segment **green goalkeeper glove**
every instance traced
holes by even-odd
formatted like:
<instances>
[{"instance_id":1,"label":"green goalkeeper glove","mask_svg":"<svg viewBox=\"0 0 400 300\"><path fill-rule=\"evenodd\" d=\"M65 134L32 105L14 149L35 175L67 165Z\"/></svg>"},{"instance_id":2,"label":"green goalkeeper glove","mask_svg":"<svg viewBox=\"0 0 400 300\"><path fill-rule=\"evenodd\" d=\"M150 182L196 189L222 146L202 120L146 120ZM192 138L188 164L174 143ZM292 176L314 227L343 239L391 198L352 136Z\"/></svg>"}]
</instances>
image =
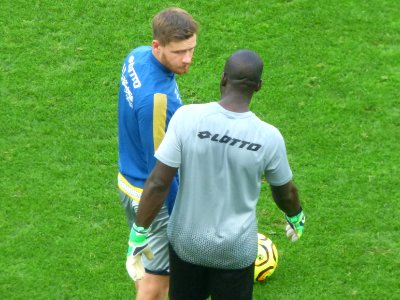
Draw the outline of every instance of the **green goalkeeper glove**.
<instances>
[{"instance_id":1,"label":"green goalkeeper glove","mask_svg":"<svg viewBox=\"0 0 400 300\"><path fill-rule=\"evenodd\" d=\"M130 234L130 238L129 238L127 255L126 266L129 275L134 281L142 279L144 276L145 270L141 259L143 254L148 258L146 259L153 260L154 256L148 244L147 236L149 230L142 227L139 227L135 224L133 224Z\"/></svg>"},{"instance_id":2,"label":"green goalkeeper glove","mask_svg":"<svg viewBox=\"0 0 400 300\"><path fill-rule=\"evenodd\" d=\"M304 231L305 216L303 212L302 208L300 208L300 212L297 215L290 217L286 215L286 219L288 223L286 227L286 233L289 238L293 241L297 241L302 235Z\"/></svg>"}]
</instances>

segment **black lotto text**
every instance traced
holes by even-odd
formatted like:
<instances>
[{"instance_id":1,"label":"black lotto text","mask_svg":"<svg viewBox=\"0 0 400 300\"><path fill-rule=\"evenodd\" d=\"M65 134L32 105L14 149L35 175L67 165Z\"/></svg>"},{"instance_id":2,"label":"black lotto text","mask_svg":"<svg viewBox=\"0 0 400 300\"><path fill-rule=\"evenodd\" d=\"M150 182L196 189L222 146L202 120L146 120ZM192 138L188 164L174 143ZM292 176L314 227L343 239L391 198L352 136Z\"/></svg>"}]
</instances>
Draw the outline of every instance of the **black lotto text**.
<instances>
[{"instance_id":1,"label":"black lotto text","mask_svg":"<svg viewBox=\"0 0 400 300\"><path fill-rule=\"evenodd\" d=\"M202 131L197 134L197 136L201 139L208 139L208 137L211 141L218 142L223 144L227 144L230 146L236 146L236 147L245 149L251 151L257 151L261 148L261 144L253 143L230 137L226 135L221 136L219 138L220 134L213 134L208 131Z\"/></svg>"}]
</instances>

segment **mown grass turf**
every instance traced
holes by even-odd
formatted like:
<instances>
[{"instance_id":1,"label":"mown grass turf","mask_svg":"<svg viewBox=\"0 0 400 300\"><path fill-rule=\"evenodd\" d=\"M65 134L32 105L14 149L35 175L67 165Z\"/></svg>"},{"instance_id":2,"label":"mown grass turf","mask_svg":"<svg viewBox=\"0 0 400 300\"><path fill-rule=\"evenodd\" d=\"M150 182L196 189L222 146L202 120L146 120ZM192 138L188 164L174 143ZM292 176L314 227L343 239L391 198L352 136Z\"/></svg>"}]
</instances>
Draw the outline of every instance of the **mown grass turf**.
<instances>
[{"instance_id":1,"label":"mown grass turf","mask_svg":"<svg viewBox=\"0 0 400 300\"><path fill-rule=\"evenodd\" d=\"M1 32L0 53L0 98L2 110L0 117L0 184L1 208L0 212L1 256L0 294L2 299L130 299L135 293L124 267L128 231L116 190L117 150L116 105L121 63L131 48L151 42L150 20L155 13L168 6L179 6L191 12L201 25L192 71L178 80L184 103L215 101L219 96L219 81L224 63L229 54L241 47L258 51L265 61L264 86L252 101L252 110L264 120L278 127L284 135L290 160L307 218L305 236L296 244L289 243L283 233L283 216L273 203L267 185L263 187L258 208L259 228L276 243L280 256L278 269L266 284L255 286L254 299L387 299L395 297L399 276L399 190L397 186L399 174L400 56L400 7L396 0L284 1L134 1L13 1L5 0L0 11Z\"/></svg>"}]
</instances>

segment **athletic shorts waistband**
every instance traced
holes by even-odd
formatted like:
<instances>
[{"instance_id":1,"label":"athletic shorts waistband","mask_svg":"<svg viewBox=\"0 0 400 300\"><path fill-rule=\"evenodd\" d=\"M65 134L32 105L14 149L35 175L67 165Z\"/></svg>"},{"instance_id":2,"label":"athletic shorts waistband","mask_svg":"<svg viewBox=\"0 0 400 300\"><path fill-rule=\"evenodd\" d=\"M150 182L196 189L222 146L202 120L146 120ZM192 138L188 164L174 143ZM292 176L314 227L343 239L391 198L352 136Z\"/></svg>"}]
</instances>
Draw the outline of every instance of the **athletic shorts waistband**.
<instances>
[{"instance_id":1,"label":"athletic shorts waistband","mask_svg":"<svg viewBox=\"0 0 400 300\"><path fill-rule=\"evenodd\" d=\"M128 196L133 200L137 202L139 202L143 191L143 189L135 186L129 183L127 179L120 173L118 173L118 186L121 191Z\"/></svg>"}]
</instances>

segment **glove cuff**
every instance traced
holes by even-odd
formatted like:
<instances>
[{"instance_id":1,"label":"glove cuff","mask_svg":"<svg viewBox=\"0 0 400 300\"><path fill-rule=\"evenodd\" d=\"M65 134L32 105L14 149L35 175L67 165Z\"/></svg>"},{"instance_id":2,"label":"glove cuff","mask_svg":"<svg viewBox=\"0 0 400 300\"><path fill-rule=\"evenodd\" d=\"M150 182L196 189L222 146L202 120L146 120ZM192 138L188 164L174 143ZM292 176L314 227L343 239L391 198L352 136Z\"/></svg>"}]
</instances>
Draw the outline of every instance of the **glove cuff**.
<instances>
[{"instance_id":1,"label":"glove cuff","mask_svg":"<svg viewBox=\"0 0 400 300\"><path fill-rule=\"evenodd\" d=\"M135 224L137 223L134 223L132 227L132 229L138 233L143 235L147 235L149 231L149 228L140 227Z\"/></svg>"},{"instance_id":2,"label":"glove cuff","mask_svg":"<svg viewBox=\"0 0 400 300\"><path fill-rule=\"evenodd\" d=\"M300 209L298 213L294 216L288 217L290 216L286 215L286 218L290 223L295 224L299 223L304 217L304 214L302 209L300 206Z\"/></svg>"},{"instance_id":3,"label":"glove cuff","mask_svg":"<svg viewBox=\"0 0 400 300\"><path fill-rule=\"evenodd\" d=\"M144 245L146 243L147 237L149 230L149 228L146 229L142 227L140 227L135 224L134 223L131 229L130 235L128 243L129 247L128 248L128 256L131 255L133 248Z\"/></svg>"}]
</instances>

